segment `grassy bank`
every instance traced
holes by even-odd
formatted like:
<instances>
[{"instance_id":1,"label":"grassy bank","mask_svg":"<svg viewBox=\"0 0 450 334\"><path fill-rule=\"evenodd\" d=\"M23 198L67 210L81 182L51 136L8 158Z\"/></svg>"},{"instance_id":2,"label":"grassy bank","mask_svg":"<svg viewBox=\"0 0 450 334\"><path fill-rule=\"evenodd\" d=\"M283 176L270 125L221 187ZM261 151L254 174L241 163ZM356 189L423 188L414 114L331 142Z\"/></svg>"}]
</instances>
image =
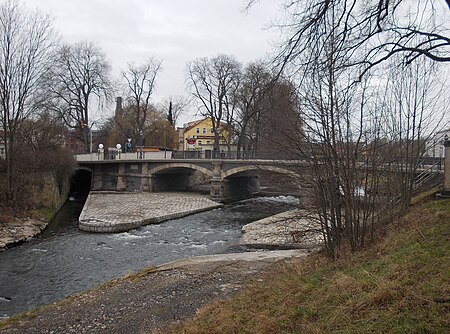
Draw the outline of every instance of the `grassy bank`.
<instances>
[{"instance_id":1,"label":"grassy bank","mask_svg":"<svg viewBox=\"0 0 450 334\"><path fill-rule=\"evenodd\" d=\"M431 201L414 205L408 214L398 223L391 226L385 238L365 250L336 261L331 260L319 254L302 261L277 265L262 279L251 284L233 298L225 302L216 302L200 310L194 319L170 329L163 329L164 333L439 333L450 333L450 258L449 254L450 220L450 200Z\"/></svg>"}]
</instances>

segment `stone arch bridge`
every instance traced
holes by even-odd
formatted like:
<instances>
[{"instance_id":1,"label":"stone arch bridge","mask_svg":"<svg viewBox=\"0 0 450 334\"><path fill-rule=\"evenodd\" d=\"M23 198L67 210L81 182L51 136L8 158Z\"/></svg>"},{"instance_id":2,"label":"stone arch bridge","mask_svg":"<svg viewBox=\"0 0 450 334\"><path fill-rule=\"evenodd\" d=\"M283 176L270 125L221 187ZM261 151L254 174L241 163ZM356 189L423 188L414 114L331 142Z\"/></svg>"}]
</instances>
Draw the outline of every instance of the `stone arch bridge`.
<instances>
[{"instance_id":1,"label":"stone arch bridge","mask_svg":"<svg viewBox=\"0 0 450 334\"><path fill-rule=\"evenodd\" d=\"M221 201L244 197L260 192L260 171L267 171L271 173L283 174L289 177L297 178L304 165L301 161L270 160L192 160L164 159L162 160L107 160L78 162L78 171L84 170L91 173L90 189L98 191L146 191L150 192L173 191L189 191L193 184L203 182L208 188L211 199Z\"/></svg>"}]
</instances>

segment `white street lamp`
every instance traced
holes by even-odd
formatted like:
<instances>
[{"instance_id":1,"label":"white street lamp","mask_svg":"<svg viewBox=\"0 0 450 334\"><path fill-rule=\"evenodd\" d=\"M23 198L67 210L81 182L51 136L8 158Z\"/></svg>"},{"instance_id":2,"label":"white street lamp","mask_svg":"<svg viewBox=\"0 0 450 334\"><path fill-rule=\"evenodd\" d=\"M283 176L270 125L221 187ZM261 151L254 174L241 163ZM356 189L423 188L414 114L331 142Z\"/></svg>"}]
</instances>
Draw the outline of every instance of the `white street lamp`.
<instances>
[{"instance_id":1,"label":"white street lamp","mask_svg":"<svg viewBox=\"0 0 450 334\"><path fill-rule=\"evenodd\" d=\"M115 155L119 158L117 159L120 159L121 148L121 144L118 143L116 146L117 151L117 155Z\"/></svg>"},{"instance_id":2,"label":"white street lamp","mask_svg":"<svg viewBox=\"0 0 450 334\"><path fill-rule=\"evenodd\" d=\"M102 120L101 117L100 119L93 121L92 122L90 126L88 125L90 124L85 124L83 125L87 126L90 134L90 152L92 155L93 151L93 136L92 129L94 125L98 123L98 122Z\"/></svg>"},{"instance_id":3,"label":"white street lamp","mask_svg":"<svg viewBox=\"0 0 450 334\"><path fill-rule=\"evenodd\" d=\"M104 145L100 143L98 146L98 160L103 160L104 158Z\"/></svg>"}]
</instances>

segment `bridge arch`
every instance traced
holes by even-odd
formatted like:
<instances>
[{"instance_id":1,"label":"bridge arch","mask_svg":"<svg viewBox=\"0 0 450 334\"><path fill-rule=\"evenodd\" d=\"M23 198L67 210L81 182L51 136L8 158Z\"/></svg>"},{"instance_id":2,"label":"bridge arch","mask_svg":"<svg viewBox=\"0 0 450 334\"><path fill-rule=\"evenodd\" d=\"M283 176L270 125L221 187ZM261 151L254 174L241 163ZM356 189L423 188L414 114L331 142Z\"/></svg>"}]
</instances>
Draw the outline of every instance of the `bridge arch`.
<instances>
[{"instance_id":1,"label":"bridge arch","mask_svg":"<svg viewBox=\"0 0 450 334\"><path fill-rule=\"evenodd\" d=\"M85 167L87 166L82 166L78 165L75 169L75 172L80 171L86 171L91 173L92 175L94 172L93 168Z\"/></svg>"},{"instance_id":2,"label":"bridge arch","mask_svg":"<svg viewBox=\"0 0 450 334\"><path fill-rule=\"evenodd\" d=\"M82 166L78 166L73 173L70 178L70 196L77 199L82 199L86 198L90 191L92 187L93 177L93 170L90 168Z\"/></svg>"},{"instance_id":3,"label":"bridge arch","mask_svg":"<svg viewBox=\"0 0 450 334\"><path fill-rule=\"evenodd\" d=\"M252 165L248 165L244 166L241 166L234 168L222 173L222 179L223 179L227 178L235 174L241 173L249 171L259 171L257 170L269 171L289 176L295 178L293 177L297 177L301 176L299 174L288 169L283 168L274 166L264 165L258 165L260 166Z\"/></svg>"},{"instance_id":4,"label":"bridge arch","mask_svg":"<svg viewBox=\"0 0 450 334\"><path fill-rule=\"evenodd\" d=\"M213 177L213 172L210 170L204 167L189 163L169 163L161 165L160 165L149 170L149 174L152 175L152 174L156 174L163 171L168 170L180 168L195 170L200 172L211 178Z\"/></svg>"}]
</instances>

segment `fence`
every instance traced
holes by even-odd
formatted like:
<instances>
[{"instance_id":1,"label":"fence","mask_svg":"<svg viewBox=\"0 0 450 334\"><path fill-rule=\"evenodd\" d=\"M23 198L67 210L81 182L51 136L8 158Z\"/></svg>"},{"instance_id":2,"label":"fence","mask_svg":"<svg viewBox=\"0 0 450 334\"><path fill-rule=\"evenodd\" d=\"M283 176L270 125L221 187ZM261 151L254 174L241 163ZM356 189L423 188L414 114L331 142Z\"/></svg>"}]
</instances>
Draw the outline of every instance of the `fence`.
<instances>
[{"instance_id":1,"label":"fence","mask_svg":"<svg viewBox=\"0 0 450 334\"><path fill-rule=\"evenodd\" d=\"M173 158L172 151L166 150L167 151L149 152L139 152L125 153L120 151L114 150L115 151L109 150L111 151L86 154L81 154L75 155L76 161L81 162L95 161L110 160L160 160L169 159Z\"/></svg>"}]
</instances>

